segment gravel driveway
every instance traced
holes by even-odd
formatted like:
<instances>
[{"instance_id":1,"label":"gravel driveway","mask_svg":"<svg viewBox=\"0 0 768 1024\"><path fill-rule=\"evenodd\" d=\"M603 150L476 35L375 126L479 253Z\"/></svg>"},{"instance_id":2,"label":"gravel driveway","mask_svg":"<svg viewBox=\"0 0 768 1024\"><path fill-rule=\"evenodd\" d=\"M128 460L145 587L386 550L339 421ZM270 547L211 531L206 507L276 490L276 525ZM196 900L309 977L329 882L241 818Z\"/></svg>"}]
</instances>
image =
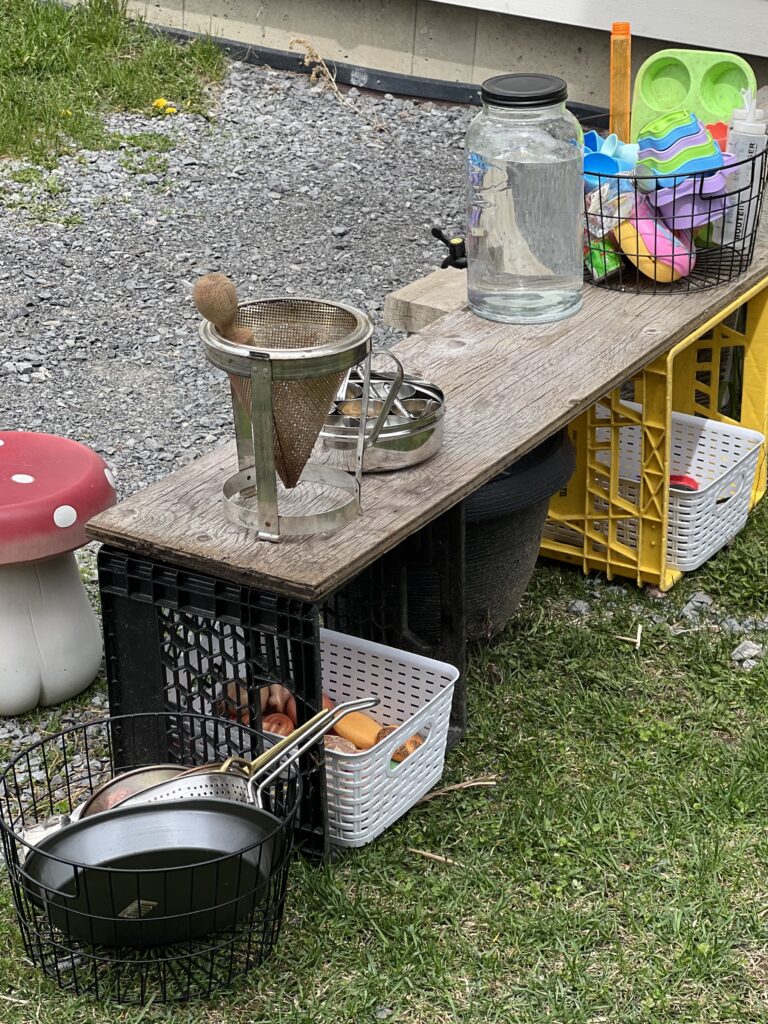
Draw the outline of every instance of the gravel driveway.
<instances>
[{"instance_id":1,"label":"gravel driveway","mask_svg":"<svg viewBox=\"0 0 768 1024\"><path fill-rule=\"evenodd\" d=\"M197 334L198 317L189 297L196 277L216 269L233 277L243 297L276 294L312 294L358 305L379 322L386 293L439 265L443 247L428 235L433 222L459 231L463 222L462 137L473 111L350 91L353 110L304 77L234 64L217 98L211 121L191 114L149 119L131 114L110 117L110 127L125 134L155 130L169 136L176 146L153 157L127 149L63 158L46 190L38 183L19 185L11 180L12 163L0 169L2 233L0 248L0 419L1 427L48 431L78 439L102 453L115 472L121 495L129 494L217 445L233 434L225 377L206 365ZM385 341L389 334L379 327L376 338Z\"/></svg>"},{"instance_id":2,"label":"gravel driveway","mask_svg":"<svg viewBox=\"0 0 768 1024\"><path fill-rule=\"evenodd\" d=\"M124 135L159 131L175 144L168 153L145 153L132 148L65 157L50 176L19 184L19 164L0 163L0 428L46 431L78 439L101 453L115 474L120 497L130 494L233 437L227 378L206 363L197 333L199 317L190 300L195 278L216 269L235 279L241 298L283 294L308 294L347 302L366 310L379 325L374 338L383 343L395 337L380 326L385 294L438 266L444 253L428 231L434 222L459 231L463 222L462 138L473 111L350 91L352 110L306 77L235 64L217 95L211 119L185 114L167 117L111 116L108 127ZM37 715L0 720L0 746L14 750L36 740L57 711L54 707ZM102 680L65 712L61 724L92 718L107 706ZM95 544L78 554L95 603Z\"/></svg>"}]
</instances>

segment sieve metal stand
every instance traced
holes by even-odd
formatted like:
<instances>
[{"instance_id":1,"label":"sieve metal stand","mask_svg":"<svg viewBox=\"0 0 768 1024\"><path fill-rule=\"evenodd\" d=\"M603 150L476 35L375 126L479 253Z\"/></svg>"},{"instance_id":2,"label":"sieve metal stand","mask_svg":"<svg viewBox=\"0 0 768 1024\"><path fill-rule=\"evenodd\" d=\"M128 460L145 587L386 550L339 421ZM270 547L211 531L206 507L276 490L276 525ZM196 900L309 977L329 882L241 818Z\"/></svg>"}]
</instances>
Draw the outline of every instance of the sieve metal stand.
<instances>
[{"instance_id":1,"label":"sieve metal stand","mask_svg":"<svg viewBox=\"0 0 768 1024\"><path fill-rule=\"evenodd\" d=\"M390 410L403 375L398 360L396 380L371 431L366 431L370 374L372 322L363 313L341 304L311 299L292 300L270 299L240 305L237 323L253 328L256 342L265 341L265 346L235 344L220 336L213 325L204 320L200 330L209 361L230 375L239 471L228 478L223 485L223 509L228 521L255 531L259 539L276 542L287 536L300 536L335 531L359 516L363 449L374 442ZM335 390L353 366L362 364L365 381L364 398L353 473L309 460L302 467L299 481L342 492L343 497L329 508L300 514L281 515L279 508L278 468L276 463L275 388L282 382L308 382L307 406L319 403L320 418L315 436L319 435L333 395L322 405L329 381ZM321 344L291 346L291 334L298 339L320 337ZM322 336L323 325L330 322L335 329ZM320 382L320 398L312 389L312 382ZM280 348L269 347L276 336L282 344Z\"/></svg>"},{"instance_id":2,"label":"sieve metal stand","mask_svg":"<svg viewBox=\"0 0 768 1024\"><path fill-rule=\"evenodd\" d=\"M301 515L280 515L278 509L278 488L273 445L257 443L254 438L272 438L272 367L271 360L254 356L251 368L251 403L248 411L232 389L239 471L228 478L223 485L224 512L230 521L256 530L260 539L278 541L283 536L298 536L331 531L341 528L360 513L361 459L352 474L325 466L307 463L302 473L301 480L324 485L349 493L350 497L329 510ZM366 375L369 375L369 359L366 359Z\"/></svg>"}]
</instances>

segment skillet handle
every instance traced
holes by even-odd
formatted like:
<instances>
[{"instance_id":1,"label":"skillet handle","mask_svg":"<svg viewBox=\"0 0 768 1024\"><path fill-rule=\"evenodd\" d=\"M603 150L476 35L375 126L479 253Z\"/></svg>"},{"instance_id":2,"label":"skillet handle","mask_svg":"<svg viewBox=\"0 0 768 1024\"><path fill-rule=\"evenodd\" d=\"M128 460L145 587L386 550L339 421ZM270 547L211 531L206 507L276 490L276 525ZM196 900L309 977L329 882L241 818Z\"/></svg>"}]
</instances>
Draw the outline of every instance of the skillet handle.
<instances>
[{"instance_id":1,"label":"skillet handle","mask_svg":"<svg viewBox=\"0 0 768 1024\"><path fill-rule=\"evenodd\" d=\"M249 775L252 762L248 758L238 755L232 755L225 760L216 770L221 773L225 773L230 771L232 767L238 767L243 769Z\"/></svg>"},{"instance_id":2,"label":"skillet handle","mask_svg":"<svg viewBox=\"0 0 768 1024\"><path fill-rule=\"evenodd\" d=\"M81 892L80 873L83 869L77 865L71 865L74 879L74 887L72 891L63 891L44 883L30 875L20 864L16 870L23 880L22 885L26 892L27 896L35 902L41 900L46 909L50 901L50 896L55 896L63 900L73 900L79 897ZM50 859L61 860L61 858L55 858L44 852L41 855Z\"/></svg>"}]
</instances>

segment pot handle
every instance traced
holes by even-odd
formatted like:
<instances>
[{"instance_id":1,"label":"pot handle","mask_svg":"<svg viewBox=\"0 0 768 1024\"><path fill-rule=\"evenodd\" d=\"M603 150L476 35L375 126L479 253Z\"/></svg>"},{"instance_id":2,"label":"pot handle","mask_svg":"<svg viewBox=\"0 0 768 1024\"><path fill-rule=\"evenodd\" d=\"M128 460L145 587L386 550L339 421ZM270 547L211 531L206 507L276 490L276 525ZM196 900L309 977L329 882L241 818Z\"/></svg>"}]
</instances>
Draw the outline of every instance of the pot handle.
<instances>
[{"instance_id":1,"label":"pot handle","mask_svg":"<svg viewBox=\"0 0 768 1024\"><path fill-rule=\"evenodd\" d=\"M293 750L288 758L280 763L267 777L260 782L254 793L254 786L257 781L257 776L253 774L247 782L249 800L261 809L262 805L262 796L264 789L278 777L284 769L293 763L313 746L317 740L332 728L335 723L348 714L354 711L361 711L375 706L380 703L379 698L365 698L346 702L327 712L327 718L320 722L316 722L317 716L312 720L313 724L312 729L304 732L303 737L304 741L297 749ZM296 731L286 738L296 740Z\"/></svg>"},{"instance_id":2,"label":"pot handle","mask_svg":"<svg viewBox=\"0 0 768 1024\"><path fill-rule=\"evenodd\" d=\"M368 448L374 445L384 425L385 421L391 410L404 377L403 367L398 358L388 349L376 349L373 354L387 355L396 363L396 371L388 390L386 399L370 433L366 432L364 447Z\"/></svg>"},{"instance_id":3,"label":"pot handle","mask_svg":"<svg viewBox=\"0 0 768 1024\"><path fill-rule=\"evenodd\" d=\"M260 755L251 761L236 755L228 758L218 770L223 773L229 771L231 766L238 765L246 769L249 776L253 776L265 767L286 748L292 747L296 740L326 720L331 714L330 710L323 709L288 735L272 745Z\"/></svg>"}]
</instances>

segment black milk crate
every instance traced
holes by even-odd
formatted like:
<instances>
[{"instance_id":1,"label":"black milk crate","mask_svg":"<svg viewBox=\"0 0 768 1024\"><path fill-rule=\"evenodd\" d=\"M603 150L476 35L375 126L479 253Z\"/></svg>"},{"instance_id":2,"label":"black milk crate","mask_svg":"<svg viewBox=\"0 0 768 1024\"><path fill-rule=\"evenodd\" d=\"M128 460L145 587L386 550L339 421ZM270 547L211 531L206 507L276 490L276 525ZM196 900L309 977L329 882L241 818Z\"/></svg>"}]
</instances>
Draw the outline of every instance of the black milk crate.
<instances>
[{"instance_id":1,"label":"black milk crate","mask_svg":"<svg viewBox=\"0 0 768 1024\"><path fill-rule=\"evenodd\" d=\"M260 688L280 682L295 695L299 725L320 710L322 697L319 646L320 611L317 605L204 575L104 546L99 550L98 561L110 710L112 716L151 712L159 713L179 711L234 719L257 730L261 728ZM322 743L301 759L304 793L296 833L297 841L309 855L325 859L329 855ZM152 763L157 737L134 730L131 750L118 751L118 755L136 763Z\"/></svg>"}]
</instances>

